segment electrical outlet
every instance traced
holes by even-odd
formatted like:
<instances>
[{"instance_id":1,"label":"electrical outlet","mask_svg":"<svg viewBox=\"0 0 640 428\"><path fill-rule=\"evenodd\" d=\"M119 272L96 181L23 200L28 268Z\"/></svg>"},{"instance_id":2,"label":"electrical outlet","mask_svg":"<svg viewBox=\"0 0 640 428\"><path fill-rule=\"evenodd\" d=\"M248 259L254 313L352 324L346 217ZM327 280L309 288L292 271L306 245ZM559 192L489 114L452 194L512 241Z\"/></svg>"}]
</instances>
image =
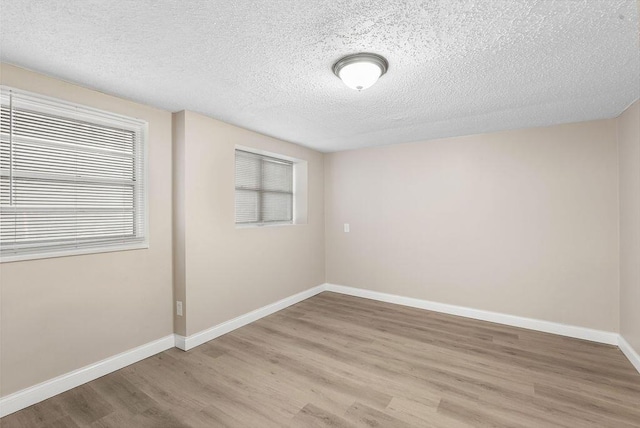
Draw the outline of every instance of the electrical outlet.
<instances>
[{"instance_id":1,"label":"electrical outlet","mask_svg":"<svg viewBox=\"0 0 640 428\"><path fill-rule=\"evenodd\" d=\"M178 316L183 316L183 302L181 301L176 301L176 312Z\"/></svg>"},{"instance_id":2,"label":"electrical outlet","mask_svg":"<svg viewBox=\"0 0 640 428\"><path fill-rule=\"evenodd\" d=\"M350 225L347 223L345 223L344 226L344 232L346 233L350 232Z\"/></svg>"}]
</instances>

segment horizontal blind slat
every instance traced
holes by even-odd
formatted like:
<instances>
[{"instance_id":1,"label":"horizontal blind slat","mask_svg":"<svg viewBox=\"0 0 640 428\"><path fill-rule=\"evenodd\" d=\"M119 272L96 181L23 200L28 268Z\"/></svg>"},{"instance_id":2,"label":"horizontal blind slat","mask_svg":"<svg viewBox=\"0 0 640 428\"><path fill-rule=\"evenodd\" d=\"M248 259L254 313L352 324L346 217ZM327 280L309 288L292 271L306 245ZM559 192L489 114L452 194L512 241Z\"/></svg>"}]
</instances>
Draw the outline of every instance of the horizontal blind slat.
<instances>
[{"instance_id":1,"label":"horizontal blind slat","mask_svg":"<svg viewBox=\"0 0 640 428\"><path fill-rule=\"evenodd\" d=\"M0 256L44 253L69 249L85 249L144 242L146 227L144 169L145 171L143 123L129 118L120 118L93 110L23 93L2 87L0 117ZM13 123L11 142L8 130L10 123L9 97L13 106Z\"/></svg>"},{"instance_id":2,"label":"horizontal blind slat","mask_svg":"<svg viewBox=\"0 0 640 428\"><path fill-rule=\"evenodd\" d=\"M286 160L239 150L235 151L235 182L236 190L235 195L236 223L240 224L284 222L291 222L293 218L293 162Z\"/></svg>"},{"instance_id":3,"label":"horizontal blind slat","mask_svg":"<svg viewBox=\"0 0 640 428\"><path fill-rule=\"evenodd\" d=\"M74 141L87 146L94 145L99 147L110 146L126 150L133 150L133 143L134 135L130 130L110 128L104 126L91 124L71 118L67 119L40 112L36 112L14 107L13 123L15 136L44 136L48 139L60 141ZM3 128L8 125L8 107L3 106L3 112L0 124Z\"/></svg>"}]
</instances>

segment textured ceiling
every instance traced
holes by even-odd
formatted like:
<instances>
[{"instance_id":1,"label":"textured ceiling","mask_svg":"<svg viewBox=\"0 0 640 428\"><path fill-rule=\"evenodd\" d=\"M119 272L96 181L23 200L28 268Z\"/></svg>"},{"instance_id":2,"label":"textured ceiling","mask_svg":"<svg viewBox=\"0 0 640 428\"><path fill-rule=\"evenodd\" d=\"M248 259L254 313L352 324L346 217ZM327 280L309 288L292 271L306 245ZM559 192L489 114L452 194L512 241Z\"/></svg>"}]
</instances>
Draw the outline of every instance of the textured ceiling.
<instances>
[{"instance_id":1,"label":"textured ceiling","mask_svg":"<svg viewBox=\"0 0 640 428\"><path fill-rule=\"evenodd\" d=\"M113 94L174 111L188 109L273 136L324 151L330 151L483 132L613 117L621 113L640 94L640 65L637 0L233 0L145 0L129 1L83 0L0 0L0 60L11 63ZM390 70L374 87L359 93L348 88L331 73L332 63L343 55L366 50L384 55L390 62Z\"/></svg>"}]
</instances>

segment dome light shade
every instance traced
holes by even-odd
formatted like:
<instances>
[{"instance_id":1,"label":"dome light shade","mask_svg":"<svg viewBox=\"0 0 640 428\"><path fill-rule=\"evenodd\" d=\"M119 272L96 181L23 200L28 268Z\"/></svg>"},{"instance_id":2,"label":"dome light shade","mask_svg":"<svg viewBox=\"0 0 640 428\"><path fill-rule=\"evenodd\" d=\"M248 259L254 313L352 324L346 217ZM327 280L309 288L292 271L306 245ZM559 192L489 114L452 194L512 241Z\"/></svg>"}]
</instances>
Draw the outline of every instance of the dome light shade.
<instances>
[{"instance_id":1,"label":"dome light shade","mask_svg":"<svg viewBox=\"0 0 640 428\"><path fill-rule=\"evenodd\" d=\"M388 63L386 59L379 55L371 53L360 53L349 55L342 58L335 63L333 67L333 72L350 88L360 91L370 87L388 70Z\"/></svg>"}]
</instances>

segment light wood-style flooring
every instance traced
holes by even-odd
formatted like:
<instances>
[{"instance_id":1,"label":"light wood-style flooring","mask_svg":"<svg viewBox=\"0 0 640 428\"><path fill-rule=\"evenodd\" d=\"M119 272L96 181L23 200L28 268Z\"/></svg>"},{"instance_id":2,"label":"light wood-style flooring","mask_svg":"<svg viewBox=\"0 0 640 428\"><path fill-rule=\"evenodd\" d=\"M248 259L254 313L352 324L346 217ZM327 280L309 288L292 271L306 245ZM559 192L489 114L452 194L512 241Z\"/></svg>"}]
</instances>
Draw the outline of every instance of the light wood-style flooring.
<instances>
[{"instance_id":1,"label":"light wood-style flooring","mask_svg":"<svg viewBox=\"0 0 640 428\"><path fill-rule=\"evenodd\" d=\"M453 427L640 427L640 376L616 347L325 292L187 352L172 349L1 419L2 428L27 427Z\"/></svg>"}]
</instances>

